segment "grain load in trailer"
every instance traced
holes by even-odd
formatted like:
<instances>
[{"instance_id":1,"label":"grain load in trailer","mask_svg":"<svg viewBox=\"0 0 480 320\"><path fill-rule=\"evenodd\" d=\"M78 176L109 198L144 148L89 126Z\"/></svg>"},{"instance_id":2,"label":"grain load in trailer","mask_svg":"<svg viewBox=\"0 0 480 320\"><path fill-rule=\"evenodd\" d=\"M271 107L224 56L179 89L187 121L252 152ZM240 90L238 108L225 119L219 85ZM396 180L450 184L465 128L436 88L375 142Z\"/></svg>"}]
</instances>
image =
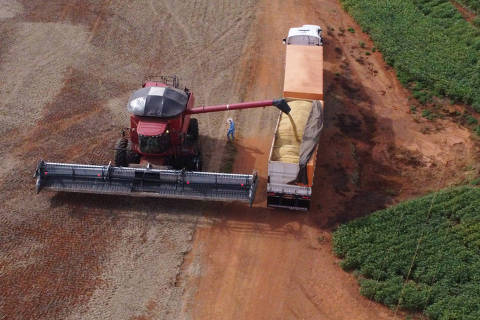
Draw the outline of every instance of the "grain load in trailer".
<instances>
[{"instance_id":1,"label":"grain load in trailer","mask_svg":"<svg viewBox=\"0 0 480 320\"><path fill-rule=\"evenodd\" d=\"M313 25L305 25L298 28L291 28L288 36L283 42L287 44L286 51L284 88L283 95L288 100L292 110L288 116L279 115L268 163L267 206L272 207L278 207L296 210L308 210L310 206L319 136L323 126L323 50L321 36L321 27Z\"/></svg>"},{"instance_id":2,"label":"grain load in trailer","mask_svg":"<svg viewBox=\"0 0 480 320\"><path fill-rule=\"evenodd\" d=\"M280 115L278 126L275 136L272 154L272 160L291 163L299 163L300 148L303 137L303 133L306 127L307 121L312 109L312 102L305 100L295 100L295 101L288 102L292 109L289 115L286 116Z\"/></svg>"}]
</instances>

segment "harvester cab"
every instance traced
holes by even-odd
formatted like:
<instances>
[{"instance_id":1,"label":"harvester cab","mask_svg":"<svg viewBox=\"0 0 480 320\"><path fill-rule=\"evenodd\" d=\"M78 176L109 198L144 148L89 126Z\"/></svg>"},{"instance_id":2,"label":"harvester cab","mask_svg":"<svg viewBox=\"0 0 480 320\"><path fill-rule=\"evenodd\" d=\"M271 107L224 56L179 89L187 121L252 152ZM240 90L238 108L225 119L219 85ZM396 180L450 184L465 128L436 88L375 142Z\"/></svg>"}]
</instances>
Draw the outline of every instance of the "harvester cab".
<instances>
[{"instance_id":1,"label":"harvester cab","mask_svg":"<svg viewBox=\"0 0 480 320\"><path fill-rule=\"evenodd\" d=\"M117 143L115 159L115 166L127 166L132 163L149 163L158 166L199 171L201 170L201 160L198 145L198 123L196 119L191 119L185 110L193 108L194 96L188 89L181 90L162 83L149 81L144 83L143 87L132 94L126 107L130 113L130 126L127 137L122 137Z\"/></svg>"},{"instance_id":2,"label":"harvester cab","mask_svg":"<svg viewBox=\"0 0 480 320\"><path fill-rule=\"evenodd\" d=\"M57 163L40 161L35 172L37 192L46 189L57 191L163 197L172 198L229 201L245 201L253 204L257 183L257 174L238 174L211 172L202 172L202 162L199 144L198 120L190 117L194 114L273 106L288 114L291 110L285 99L268 100L211 106L194 107L194 96L187 88L179 90L178 77L162 77L162 81L146 81L141 88L133 93L128 101L127 108L130 113L130 128L123 132L115 147L114 165L105 166Z\"/></svg>"}]
</instances>

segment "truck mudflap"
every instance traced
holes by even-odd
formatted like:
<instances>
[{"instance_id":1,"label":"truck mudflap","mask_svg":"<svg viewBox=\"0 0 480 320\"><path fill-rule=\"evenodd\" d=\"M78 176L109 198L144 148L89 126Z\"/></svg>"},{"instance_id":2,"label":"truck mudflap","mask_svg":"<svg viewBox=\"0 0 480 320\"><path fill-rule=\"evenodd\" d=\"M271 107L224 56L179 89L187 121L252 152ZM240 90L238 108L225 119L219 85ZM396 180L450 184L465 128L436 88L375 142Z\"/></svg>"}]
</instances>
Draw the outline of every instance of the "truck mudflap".
<instances>
[{"instance_id":1,"label":"truck mudflap","mask_svg":"<svg viewBox=\"0 0 480 320\"><path fill-rule=\"evenodd\" d=\"M167 170L148 168L140 168L74 164L58 163L39 161L34 176L36 180L36 191L47 190L70 192L104 194L189 199L223 201L239 201L248 202L251 206L254 200L258 180L255 171L252 175L244 174L232 174L209 172L193 172L182 170Z\"/></svg>"},{"instance_id":2,"label":"truck mudflap","mask_svg":"<svg viewBox=\"0 0 480 320\"><path fill-rule=\"evenodd\" d=\"M267 195L267 207L282 208L293 210L303 211L307 211L310 209L311 197L309 196L298 195L282 193L268 192Z\"/></svg>"}]
</instances>

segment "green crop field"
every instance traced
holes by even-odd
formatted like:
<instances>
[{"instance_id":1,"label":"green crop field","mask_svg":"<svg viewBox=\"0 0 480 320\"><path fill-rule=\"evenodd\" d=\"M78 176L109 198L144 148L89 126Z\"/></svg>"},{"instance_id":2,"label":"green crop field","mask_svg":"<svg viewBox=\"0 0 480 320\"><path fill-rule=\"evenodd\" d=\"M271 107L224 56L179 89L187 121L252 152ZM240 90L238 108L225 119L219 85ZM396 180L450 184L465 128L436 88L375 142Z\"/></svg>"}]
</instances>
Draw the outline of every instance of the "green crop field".
<instances>
[{"instance_id":1,"label":"green crop field","mask_svg":"<svg viewBox=\"0 0 480 320\"><path fill-rule=\"evenodd\" d=\"M465 186L441 191L415 200L408 201L340 226L334 234L333 240L335 253L343 259L341 266L348 271L356 270L359 280L362 294L369 298L392 307L417 312L424 312L430 319L480 319L480 188L472 186Z\"/></svg>"},{"instance_id":2,"label":"green crop field","mask_svg":"<svg viewBox=\"0 0 480 320\"><path fill-rule=\"evenodd\" d=\"M458 0L457 2L472 10L474 12L478 14L479 12L480 14L480 1L478 0Z\"/></svg>"},{"instance_id":3,"label":"green crop field","mask_svg":"<svg viewBox=\"0 0 480 320\"><path fill-rule=\"evenodd\" d=\"M422 103L429 102L432 96L447 97L456 102L462 102L473 106L475 110L480 111L480 30L464 20L456 8L447 0L393 0L383 1L361 0L341 0L345 8L374 40L377 48L381 51L387 63L391 65L396 69L399 80L406 86L412 89L415 97Z\"/></svg>"}]
</instances>

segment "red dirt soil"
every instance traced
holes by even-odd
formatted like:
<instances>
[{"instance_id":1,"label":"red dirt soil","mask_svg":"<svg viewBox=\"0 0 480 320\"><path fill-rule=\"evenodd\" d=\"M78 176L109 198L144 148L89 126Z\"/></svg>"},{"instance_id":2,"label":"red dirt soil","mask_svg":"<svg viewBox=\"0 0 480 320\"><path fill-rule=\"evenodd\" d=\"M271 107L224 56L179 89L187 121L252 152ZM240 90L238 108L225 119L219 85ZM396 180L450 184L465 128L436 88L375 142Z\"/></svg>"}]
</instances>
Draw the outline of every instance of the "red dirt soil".
<instances>
[{"instance_id":1,"label":"red dirt soil","mask_svg":"<svg viewBox=\"0 0 480 320\"><path fill-rule=\"evenodd\" d=\"M409 108L415 102L397 80L394 71L386 66L380 53L364 54L374 45L335 0L322 0L317 2L263 1L258 6L257 23L251 28L256 37L245 63L249 72L247 97L253 97L263 90L281 94L284 50L280 41L290 27L307 23L320 25L324 28L325 46L325 85L326 125L320 143L312 206L308 214L266 209L264 197L268 154L271 144L272 126L261 127L237 142L237 156L234 169L244 173L257 168L261 181L254 208L233 204L220 206L214 211L204 211L204 215L214 224L197 227L192 251L187 256L182 275L187 291L184 313L195 319L398 319L405 317L360 296L356 278L340 269L331 247L331 232L338 224L417 195L463 181L465 177L464 168L478 161L478 153L469 131L448 120L430 122L410 113ZM343 32L352 26L357 33ZM365 42L366 48L359 47L359 41Z\"/></svg>"},{"instance_id":2,"label":"red dirt soil","mask_svg":"<svg viewBox=\"0 0 480 320\"><path fill-rule=\"evenodd\" d=\"M476 14L467 8L466 8L456 1L452 0L451 1L451 3L454 5L464 18L467 21L471 23L476 16Z\"/></svg>"}]
</instances>

